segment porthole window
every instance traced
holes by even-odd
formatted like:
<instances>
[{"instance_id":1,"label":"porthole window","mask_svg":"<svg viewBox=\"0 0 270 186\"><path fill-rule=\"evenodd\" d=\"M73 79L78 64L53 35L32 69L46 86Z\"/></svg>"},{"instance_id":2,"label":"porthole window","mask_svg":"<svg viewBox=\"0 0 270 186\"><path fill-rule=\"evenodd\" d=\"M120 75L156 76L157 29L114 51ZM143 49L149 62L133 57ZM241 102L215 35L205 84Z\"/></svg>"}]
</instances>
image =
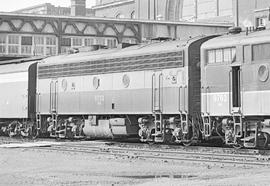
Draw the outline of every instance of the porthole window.
<instances>
[{"instance_id":1,"label":"porthole window","mask_svg":"<svg viewBox=\"0 0 270 186\"><path fill-rule=\"evenodd\" d=\"M65 79L63 79L61 83L61 84L63 91L66 91L67 89L67 80Z\"/></svg>"},{"instance_id":2,"label":"porthole window","mask_svg":"<svg viewBox=\"0 0 270 186\"><path fill-rule=\"evenodd\" d=\"M126 74L125 74L122 79L123 86L126 88L129 87L130 81L130 79L128 75Z\"/></svg>"},{"instance_id":3,"label":"porthole window","mask_svg":"<svg viewBox=\"0 0 270 186\"><path fill-rule=\"evenodd\" d=\"M93 80L93 87L96 89L98 89L100 85L100 79L98 77L94 77Z\"/></svg>"},{"instance_id":4,"label":"porthole window","mask_svg":"<svg viewBox=\"0 0 270 186\"><path fill-rule=\"evenodd\" d=\"M266 82L269 76L269 71L267 65L261 65L258 70L258 77L261 82Z\"/></svg>"}]
</instances>

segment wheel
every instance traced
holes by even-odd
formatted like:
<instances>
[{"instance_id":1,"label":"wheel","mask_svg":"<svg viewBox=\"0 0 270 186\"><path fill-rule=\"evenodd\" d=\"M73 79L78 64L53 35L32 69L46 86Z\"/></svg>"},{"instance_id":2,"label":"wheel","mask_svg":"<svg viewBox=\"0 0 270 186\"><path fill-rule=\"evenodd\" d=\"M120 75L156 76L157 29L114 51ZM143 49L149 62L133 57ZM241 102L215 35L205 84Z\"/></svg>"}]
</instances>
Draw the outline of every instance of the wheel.
<instances>
[{"instance_id":1,"label":"wheel","mask_svg":"<svg viewBox=\"0 0 270 186\"><path fill-rule=\"evenodd\" d=\"M147 141L147 144L150 145L150 146L155 144L155 141Z\"/></svg>"},{"instance_id":2,"label":"wheel","mask_svg":"<svg viewBox=\"0 0 270 186\"><path fill-rule=\"evenodd\" d=\"M18 126L16 121L13 122L8 125L7 133L8 132L9 137L13 137L17 135L17 130Z\"/></svg>"},{"instance_id":3,"label":"wheel","mask_svg":"<svg viewBox=\"0 0 270 186\"><path fill-rule=\"evenodd\" d=\"M235 144L234 143L233 148L234 148L238 150L239 149L243 148L243 145L239 143Z\"/></svg>"},{"instance_id":4,"label":"wheel","mask_svg":"<svg viewBox=\"0 0 270 186\"><path fill-rule=\"evenodd\" d=\"M37 127L32 127L31 132L31 138L34 139L38 138L40 132L39 129L35 128Z\"/></svg>"},{"instance_id":5,"label":"wheel","mask_svg":"<svg viewBox=\"0 0 270 186\"><path fill-rule=\"evenodd\" d=\"M264 132L263 134L264 138L263 148L268 148L269 142L270 142L270 138L269 134Z\"/></svg>"}]
</instances>

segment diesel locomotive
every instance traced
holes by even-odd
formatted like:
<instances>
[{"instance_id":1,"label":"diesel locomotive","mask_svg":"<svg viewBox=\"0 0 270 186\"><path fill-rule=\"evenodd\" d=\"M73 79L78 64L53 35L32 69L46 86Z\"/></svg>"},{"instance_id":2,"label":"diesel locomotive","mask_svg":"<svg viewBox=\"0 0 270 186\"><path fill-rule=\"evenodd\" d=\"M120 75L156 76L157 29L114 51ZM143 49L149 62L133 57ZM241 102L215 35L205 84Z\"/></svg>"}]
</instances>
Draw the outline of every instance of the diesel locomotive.
<instances>
[{"instance_id":1,"label":"diesel locomotive","mask_svg":"<svg viewBox=\"0 0 270 186\"><path fill-rule=\"evenodd\" d=\"M267 147L269 143L270 125L269 66L270 30L252 32L230 33L224 35L200 36L186 40L167 41L136 45L121 49L103 49L95 51L51 57L9 64L0 65L0 122L3 133L7 133L11 136L19 134L25 136L47 136L65 138L123 138L138 137L143 142L174 143L189 145L193 143L219 141L235 147Z\"/></svg>"}]
</instances>

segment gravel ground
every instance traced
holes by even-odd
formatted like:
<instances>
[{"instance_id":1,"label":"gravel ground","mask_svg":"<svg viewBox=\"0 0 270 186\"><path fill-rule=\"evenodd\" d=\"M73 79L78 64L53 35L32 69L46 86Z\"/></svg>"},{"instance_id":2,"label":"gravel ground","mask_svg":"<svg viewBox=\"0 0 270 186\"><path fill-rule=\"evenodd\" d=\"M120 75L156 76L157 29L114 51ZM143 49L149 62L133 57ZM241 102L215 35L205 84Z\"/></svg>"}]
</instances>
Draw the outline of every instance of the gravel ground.
<instances>
[{"instance_id":1,"label":"gravel ground","mask_svg":"<svg viewBox=\"0 0 270 186\"><path fill-rule=\"evenodd\" d=\"M262 168L240 167L216 165L166 161L150 160L139 159L131 157L117 157L109 155L102 155L62 152L58 152L48 150L27 148L28 149L16 148L10 149L4 148L0 148L0 186L15 186L19 185L26 186L50 186L48 185L59 186L110 185L137 185L144 186L153 185L157 186L172 185L188 185L192 186L215 185L237 186L270 185L270 172L268 167Z\"/></svg>"}]
</instances>

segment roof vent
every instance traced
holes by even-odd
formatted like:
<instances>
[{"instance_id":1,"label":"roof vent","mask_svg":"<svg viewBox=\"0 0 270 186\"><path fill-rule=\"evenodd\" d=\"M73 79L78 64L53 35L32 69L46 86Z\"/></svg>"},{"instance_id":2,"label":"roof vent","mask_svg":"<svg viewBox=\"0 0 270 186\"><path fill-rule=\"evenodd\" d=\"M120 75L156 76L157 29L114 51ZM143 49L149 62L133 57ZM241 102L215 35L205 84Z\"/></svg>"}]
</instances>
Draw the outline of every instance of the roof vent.
<instances>
[{"instance_id":1,"label":"roof vent","mask_svg":"<svg viewBox=\"0 0 270 186\"><path fill-rule=\"evenodd\" d=\"M107 46L103 45L98 45L98 44L96 45L92 45L84 47L73 48L68 51L68 54L72 54L84 52L89 52L98 50L103 49L108 49Z\"/></svg>"},{"instance_id":2,"label":"roof vent","mask_svg":"<svg viewBox=\"0 0 270 186\"><path fill-rule=\"evenodd\" d=\"M137 45L137 44L123 43L119 43L121 44L118 44L117 48L122 49L132 46Z\"/></svg>"},{"instance_id":3,"label":"roof vent","mask_svg":"<svg viewBox=\"0 0 270 186\"><path fill-rule=\"evenodd\" d=\"M233 27L229 28L229 33L232 34L237 34L241 33L242 29L241 27Z\"/></svg>"},{"instance_id":4,"label":"roof vent","mask_svg":"<svg viewBox=\"0 0 270 186\"><path fill-rule=\"evenodd\" d=\"M265 26L261 25L257 27L256 26L256 31L266 30L265 29L267 28Z\"/></svg>"},{"instance_id":5,"label":"roof vent","mask_svg":"<svg viewBox=\"0 0 270 186\"><path fill-rule=\"evenodd\" d=\"M174 40L172 38L168 37L155 37L157 38L152 38L151 41L156 41L160 42Z\"/></svg>"}]
</instances>

